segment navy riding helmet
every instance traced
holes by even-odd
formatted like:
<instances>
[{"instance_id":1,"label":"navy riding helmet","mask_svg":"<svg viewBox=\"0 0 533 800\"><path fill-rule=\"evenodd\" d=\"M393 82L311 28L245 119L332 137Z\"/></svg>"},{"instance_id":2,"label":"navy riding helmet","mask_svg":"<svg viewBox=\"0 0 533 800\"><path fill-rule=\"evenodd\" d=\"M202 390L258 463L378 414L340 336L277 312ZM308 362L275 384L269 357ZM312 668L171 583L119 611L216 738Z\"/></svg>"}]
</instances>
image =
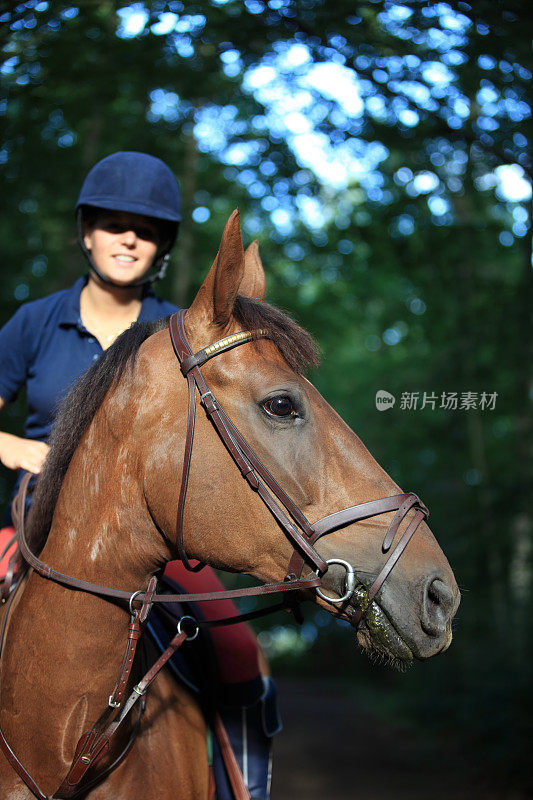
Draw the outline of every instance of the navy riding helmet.
<instances>
[{"instance_id":1,"label":"navy riding helmet","mask_svg":"<svg viewBox=\"0 0 533 800\"><path fill-rule=\"evenodd\" d=\"M89 172L84 181L76 206L79 243L91 269L107 284L118 286L99 271L83 241L83 212L86 207L128 212L148 216L158 221L165 235L153 265L157 273L121 288L127 288L151 283L164 276L169 258L169 253L175 241L181 219L180 208L180 191L173 173L163 161L145 153L130 151L121 151L110 155L98 162Z\"/></svg>"}]
</instances>

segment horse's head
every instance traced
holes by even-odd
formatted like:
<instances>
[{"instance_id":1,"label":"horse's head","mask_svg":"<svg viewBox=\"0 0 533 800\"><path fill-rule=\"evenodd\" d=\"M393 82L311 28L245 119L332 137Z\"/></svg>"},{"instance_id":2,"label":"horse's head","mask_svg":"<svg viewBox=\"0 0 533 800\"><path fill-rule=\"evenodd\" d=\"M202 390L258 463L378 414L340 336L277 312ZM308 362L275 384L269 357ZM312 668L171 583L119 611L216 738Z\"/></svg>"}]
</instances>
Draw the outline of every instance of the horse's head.
<instances>
[{"instance_id":1,"label":"horse's head","mask_svg":"<svg viewBox=\"0 0 533 800\"><path fill-rule=\"evenodd\" d=\"M400 494L401 490L372 457L363 444L302 374L298 365L314 358L311 338L283 314L262 303L265 281L256 243L243 253L238 215L235 211L225 227L217 258L185 317L185 328L193 353L248 327L265 329L270 337L250 341L211 358L201 369L210 390L263 464L311 523L346 508ZM451 622L459 602L459 592L449 564L424 520L418 504L410 509L408 495L407 510L395 518L402 520L393 542L384 543L397 507L354 522L332 524L331 531L316 541L316 550L323 559L342 559L355 568L356 590L347 601L337 606L313 594L316 601L336 615L357 624L356 608L366 608L358 627L358 639L365 649L381 652L401 661L429 657L447 648L452 638ZM198 413L183 523L185 545L189 555L227 570L249 573L265 581L283 581L294 547L262 499L248 485L204 413ZM150 406L153 422L145 459L145 494L153 519L169 540L175 541L178 492L184 447L187 386L171 347L167 331L149 338L139 353L151 383ZM407 546L368 608L368 591L417 513L419 524ZM346 573L344 566L333 563L323 577L323 593L337 599L344 594ZM307 561L303 574L313 571Z\"/></svg>"}]
</instances>

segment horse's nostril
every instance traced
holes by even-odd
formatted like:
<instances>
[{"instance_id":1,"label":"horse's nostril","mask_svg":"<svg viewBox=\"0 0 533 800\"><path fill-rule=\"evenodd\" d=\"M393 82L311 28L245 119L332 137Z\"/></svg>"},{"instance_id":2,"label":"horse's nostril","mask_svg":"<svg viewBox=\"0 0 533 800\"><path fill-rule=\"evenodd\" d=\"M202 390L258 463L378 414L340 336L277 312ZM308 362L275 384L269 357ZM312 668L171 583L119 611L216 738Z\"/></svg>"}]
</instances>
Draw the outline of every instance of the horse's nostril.
<instances>
[{"instance_id":1,"label":"horse's nostril","mask_svg":"<svg viewBox=\"0 0 533 800\"><path fill-rule=\"evenodd\" d=\"M435 585L436 581L433 581L428 588L428 593L427 591L429 601L437 605L441 604L440 603L440 599L441 595L437 589Z\"/></svg>"},{"instance_id":2,"label":"horse's nostril","mask_svg":"<svg viewBox=\"0 0 533 800\"><path fill-rule=\"evenodd\" d=\"M454 594L452 589L440 578L429 578L425 585L422 603L422 612L421 621L422 627L426 633L432 636L437 636L442 635L445 631L454 606Z\"/></svg>"}]
</instances>

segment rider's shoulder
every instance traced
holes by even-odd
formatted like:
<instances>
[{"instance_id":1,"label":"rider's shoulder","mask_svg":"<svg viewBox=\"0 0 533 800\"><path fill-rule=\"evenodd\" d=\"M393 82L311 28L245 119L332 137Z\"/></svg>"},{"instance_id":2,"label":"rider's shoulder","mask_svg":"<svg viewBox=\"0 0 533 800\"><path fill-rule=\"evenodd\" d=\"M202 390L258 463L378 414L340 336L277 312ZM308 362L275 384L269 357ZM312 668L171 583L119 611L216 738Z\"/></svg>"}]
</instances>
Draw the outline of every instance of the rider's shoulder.
<instances>
[{"instance_id":1,"label":"rider's shoulder","mask_svg":"<svg viewBox=\"0 0 533 800\"><path fill-rule=\"evenodd\" d=\"M24 302L20 305L15 314L19 319L24 319L27 323L46 324L53 321L59 322L66 321L79 316L79 297L84 279L80 279L73 285L37 299Z\"/></svg>"},{"instance_id":2,"label":"rider's shoulder","mask_svg":"<svg viewBox=\"0 0 533 800\"><path fill-rule=\"evenodd\" d=\"M62 306L66 300L70 297L72 287L67 289L63 289L40 298L24 302L20 305L18 310L30 314L37 313Z\"/></svg>"}]
</instances>

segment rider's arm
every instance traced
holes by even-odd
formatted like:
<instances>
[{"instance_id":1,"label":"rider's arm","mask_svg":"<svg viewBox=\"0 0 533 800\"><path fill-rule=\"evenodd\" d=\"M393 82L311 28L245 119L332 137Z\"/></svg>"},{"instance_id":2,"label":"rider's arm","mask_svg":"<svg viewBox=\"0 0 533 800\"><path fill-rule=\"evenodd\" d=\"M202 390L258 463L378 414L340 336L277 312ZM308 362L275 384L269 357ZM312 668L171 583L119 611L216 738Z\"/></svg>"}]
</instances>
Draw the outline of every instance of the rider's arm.
<instances>
[{"instance_id":1,"label":"rider's arm","mask_svg":"<svg viewBox=\"0 0 533 800\"><path fill-rule=\"evenodd\" d=\"M32 356L32 338L33 322L27 305L21 307L0 331L0 409L15 397L21 387L25 385ZM0 462L10 469L22 469L35 473L39 472L48 450L48 445L39 441L23 438L4 432L0 432Z\"/></svg>"},{"instance_id":2,"label":"rider's arm","mask_svg":"<svg viewBox=\"0 0 533 800\"><path fill-rule=\"evenodd\" d=\"M39 473L49 448L46 443L30 439L26 439L4 432L0 431L0 460L2 464L8 468L16 470L21 469L34 473ZM0 396L0 409L5 405L5 401Z\"/></svg>"}]
</instances>

